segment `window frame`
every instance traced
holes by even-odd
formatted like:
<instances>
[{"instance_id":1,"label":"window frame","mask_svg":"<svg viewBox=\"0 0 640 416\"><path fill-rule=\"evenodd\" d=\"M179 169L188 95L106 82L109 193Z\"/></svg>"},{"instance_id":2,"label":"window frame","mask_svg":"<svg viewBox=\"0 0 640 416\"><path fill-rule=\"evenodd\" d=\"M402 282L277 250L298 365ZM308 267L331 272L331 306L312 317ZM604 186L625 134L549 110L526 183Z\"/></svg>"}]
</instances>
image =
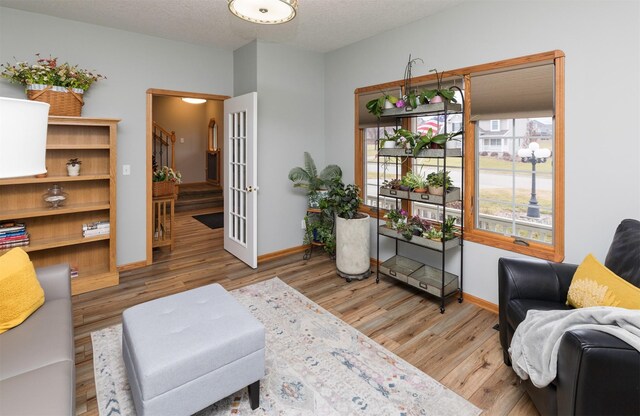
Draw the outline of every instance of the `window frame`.
<instances>
[{"instance_id":1,"label":"window frame","mask_svg":"<svg viewBox=\"0 0 640 416\"><path fill-rule=\"evenodd\" d=\"M500 120L490 120L490 131L500 131ZM497 127L494 128L494 122L498 123L497 124Z\"/></svg>"},{"instance_id":2,"label":"window frame","mask_svg":"<svg viewBox=\"0 0 640 416\"><path fill-rule=\"evenodd\" d=\"M559 50L547 52L462 68L443 72L443 78L463 76L464 82L464 101L465 123L464 152L464 175L463 179L464 193L464 240L530 256L558 262L564 260L565 185L564 152L565 124L565 70L565 53ZM474 205L476 198L476 165L475 150L476 146L475 123L470 120L472 95L471 82L471 75L491 70L524 66L546 61L555 63L554 78L555 137L552 151L554 156L554 181L553 202L554 216L553 220L554 240L552 245L528 241L522 246L522 240L475 228L475 214ZM354 138L355 164L354 174L355 182L361 189L365 186L363 172L364 162L364 136L359 124L359 94L374 92L396 87L402 87L404 80L395 81L356 89L354 93L355 103L355 131ZM361 204L360 210L375 218L384 214L385 210ZM412 84L426 83L436 81L435 75L426 75L412 78ZM404 162L403 173L408 168Z\"/></svg>"}]
</instances>

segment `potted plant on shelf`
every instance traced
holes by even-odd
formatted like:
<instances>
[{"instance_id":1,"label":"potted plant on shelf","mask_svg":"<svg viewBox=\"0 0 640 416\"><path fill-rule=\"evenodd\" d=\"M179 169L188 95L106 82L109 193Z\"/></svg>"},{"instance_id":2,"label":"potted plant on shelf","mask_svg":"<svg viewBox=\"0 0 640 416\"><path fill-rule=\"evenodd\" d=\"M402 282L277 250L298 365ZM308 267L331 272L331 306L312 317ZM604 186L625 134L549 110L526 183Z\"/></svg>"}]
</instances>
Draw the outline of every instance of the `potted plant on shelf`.
<instances>
[{"instance_id":1,"label":"potted plant on shelf","mask_svg":"<svg viewBox=\"0 0 640 416\"><path fill-rule=\"evenodd\" d=\"M384 134L384 138L380 140L383 148L400 148L408 150L412 149L415 146L417 134L414 133L409 130L402 128L393 129L393 133L391 134L385 130Z\"/></svg>"},{"instance_id":2,"label":"potted plant on shelf","mask_svg":"<svg viewBox=\"0 0 640 416\"><path fill-rule=\"evenodd\" d=\"M14 83L25 85L28 99L44 102L51 104L49 115L70 116L80 116L83 103L83 94L95 82L106 77L67 63L58 64L57 58L42 58L36 53L36 62L32 64L24 61L13 64L1 64L3 71L0 75Z\"/></svg>"},{"instance_id":3,"label":"potted plant on shelf","mask_svg":"<svg viewBox=\"0 0 640 416\"><path fill-rule=\"evenodd\" d=\"M385 214L383 218L385 218L386 222L386 227L392 229L396 229L398 223L402 218L406 218L406 211L402 210L395 209L391 209Z\"/></svg>"},{"instance_id":4,"label":"potted plant on shelf","mask_svg":"<svg viewBox=\"0 0 640 416\"><path fill-rule=\"evenodd\" d=\"M154 197L171 196L175 197L178 192L178 186L181 182L181 176L180 172L167 166L158 169L153 172L152 177L153 186L152 193Z\"/></svg>"},{"instance_id":5,"label":"potted plant on shelf","mask_svg":"<svg viewBox=\"0 0 640 416\"><path fill-rule=\"evenodd\" d=\"M66 165L68 174L68 176L79 176L81 163L83 163L77 158L72 158L67 161Z\"/></svg>"},{"instance_id":6,"label":"potted plant on shelf","mask_svg":"<svg viewBox=\"0 0 640 416\"><path fill-rule=\"evenodd\" d=\"M437 195L444 195L445 191L446 191L452 187L452 181L449 175L449 171L440 171L438 172L433 172L427 175L428 191L430 194Z\"/></svg>"},{"instance_id":7,"label":"potted plant on shelf","mask_svg":"<svg viewBox=\"0 0 640 416\"><path fill-rule=\"evenodd\" d=\"M341 179L336 178L331 183L327 198L321 202L321 208L335 215L336 227L336 259L337 273L349 282L353 279L360 280L366 278L371 274L370 265L370 256L369 215L357 211L361 203L358 186L351 184L345 186Z\"/></svg>"},{"instance_id":8,"label":"potted plant on shelf","mask_svg":"<svg viewBox=\"0 0 640 416\"><path fill-rule=\"evenodd\" d=\"M422 97L432 104L443 102L443 101L448 102L456 103L455 95L455 91L448 89L442 89L442 81L443 73L438 73L437 69L433 69L428 72L435 72L436 75L437 87L436 89L426 90L421 93Z\"/></svg>"},{"instance_id":9,"label":"potted plant on shelf","mask_svg":"<svg viewBox=\"0 0 640 416\"><path fill-rule=\"evenodd\" d=\"M455 229L454 225L456 220L456 218L450 215L443 223L440 229L432 227L424 232L422 236L425 238L440 242L443 241L447 241L455 238Z\"/></svg>"},{"instance_id":10,"label":"potted plant on shelf","mask_svg":"<svg viewBox=\"0 0 640 416\"><path fill-rule=\"evenodd\" d=\"M307 215L305 218L305 224L308 228L310 232L305 232L303 244L308 245L312 243L318 243L322 245L324 250L333 257L335 254L335 242L334 225L335 221L333 215L328 215L324 212L321 212L320 215Z\"/></svg>"},{"instance_id":11,"label":"potted plant on shelf","mask_svg":"<svg viewBox=\"0 0 640 416\"><path fill-rule=\"evenodd\" d=\"M388 109L393 108L397 106L400 101L403 107L405 102L390 94L383 92L381 97L371 100L364 105L368 111L379 119L383 113L384 109Z\"/></svg>"},{"instance_id":12,"label":"potted plant on shelf","mask_svg":"<svg viewBox=\"0 0 640 416\"><path fill-rule=\"evenodd\" d=\"M410 191L418 193L426 193L427 191L428 183L425 177L419 174L417 174L412 171L408 171L403 178L403 182L410 187Z\"/></svg>"},{"instance_id":13,"label":"potted plant on shelf","mask_svg":"<svg viewBox=\"0 0 640 416\"><path fill-rule=\"evenodd\" d=\"M435 147L436 148L445 148L448 141L453 139L453 138L462 134L462 130L454 133L442 133L435 135L433 129L429 128L425 135L418 136L415 140L415 145L413 148L413 153L416 157L422 149Z\"/></svg>"},{"instance_id":14,"label":"potted plant on shelf","mask_svg":"<svg viewBox=\"0 0 640 416\"><path fill-rule=\"evenodd\" d=\"M304 152L304 167L295 167L290 170L288 177L294 184L294 188L303 188L308 191L308 208L319 208L321 200L326 196L328 187L331 181L342 176L342 172L340 167L336 165L328 165L318 174L314 160L308 152Z\"/></svg>"}]
</instances>

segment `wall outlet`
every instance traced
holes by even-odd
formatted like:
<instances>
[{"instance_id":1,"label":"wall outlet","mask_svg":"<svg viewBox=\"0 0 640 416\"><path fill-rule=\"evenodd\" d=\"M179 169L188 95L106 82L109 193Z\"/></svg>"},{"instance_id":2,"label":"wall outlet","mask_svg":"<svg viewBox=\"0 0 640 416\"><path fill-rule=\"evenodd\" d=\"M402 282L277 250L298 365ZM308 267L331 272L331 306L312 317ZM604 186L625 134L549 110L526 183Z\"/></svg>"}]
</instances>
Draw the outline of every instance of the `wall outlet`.
<instances>
[{"instance_id":1,"label":"wall outlet","mask_svg":"<svg viewBox=\"0 0 640 416\"><path fill-rule=\"evenodd\" d=\"M123 176L126 176L131 174L131 169L130 165L122 165L122 172Z\"/></svg>"},{"instance_id":2,"label":"wall outlet","mask_svg":"<svg viewBox=\"0 0 640 416\"><path fill-rule=\"evenodd\" d=\"M302 220L301 221L301 229L304 230L306 229L306 224L304 219Z\"/></svg>"},{"instance_id":3,"label":"wall outlet","mask_svg":"<svg viewBox=\"0 0 640 416\"><path fill-rule=\"evenodd\" d=\"M185 140L182 136L180 139L180 143L184 143L185 141Z\"/></svg>"}]
</instances>

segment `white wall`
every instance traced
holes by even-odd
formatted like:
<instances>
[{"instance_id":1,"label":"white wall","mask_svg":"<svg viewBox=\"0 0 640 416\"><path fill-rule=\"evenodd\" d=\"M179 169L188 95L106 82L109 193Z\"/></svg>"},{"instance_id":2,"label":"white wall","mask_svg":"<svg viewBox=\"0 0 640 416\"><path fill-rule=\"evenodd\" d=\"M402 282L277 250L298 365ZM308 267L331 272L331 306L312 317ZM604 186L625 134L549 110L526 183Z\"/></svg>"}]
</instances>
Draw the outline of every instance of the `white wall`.
<instances>
[{"instance_id":1,"label":"white wall","mask_svg":"<svg viewBox=\"0 0 640 416\"><path fill-rule=\"evenodd\" d=\"M0 62L14 62L14 57L19 60L33 60L35 53L53 56L88 69L95 69L108 78L93 85L86 95L82 116L121 118L118 133L118 158L117 162L118 184L117 263L121 265L146 260L146 201L145 197L146 163L146 89L158 88L225 95L231 95L233 83L233 57L231 52L209 47L199 46L31 13L0 7ZM23 87L2 81L0 85L0 96L24 98ZM121 176L122 164L131 165L131 176Z\"/></svg>"},{"instance_id":2,"label":"white wall","mask_svg":"<svg viewBox=\"0 0 640 416\"><path fill-rule=\"evenodd\" d=\"M306 194L293 189L292 184L288 179L288 173L291 167L303 165L303 152L308 150L314 158L319 170L325 166L324 143L325 138L324 125L324 54L306 51L282 45L257 41L258 143L258 184L260 188L258 195L258 254L263 254L301 245L303 234L300 225L306 210Z\"/></svg>"},{"instance_id":3,"label":"white wall","mask_svg":"<svg viewBox=\"0 0 640 416\"><path fill-rule=\"evenodd\" d=\"M424 58L425 64L414 67L413 75L424 75L433 67L443 70L457 68L558 49L566 53L566 157L565 261L578 264L589 251L603 262L616 225L624 218L640 218L640 142L638 135L640 53L639 2L583 2L484 1L466 3L406 26L326 54L325 95L325 141L327 162L340 164L344 169L346 180L353 180L353 139L354 117L353 93L355 88L401 79L408 56ZM465 292L497 304L497 259L502 256L517 256L513 253L467 242L465 246ZM375 233L372 225L372 256L375 256ZM605 92L614 88L613 98Z\"/></svg>"}]
</instances>

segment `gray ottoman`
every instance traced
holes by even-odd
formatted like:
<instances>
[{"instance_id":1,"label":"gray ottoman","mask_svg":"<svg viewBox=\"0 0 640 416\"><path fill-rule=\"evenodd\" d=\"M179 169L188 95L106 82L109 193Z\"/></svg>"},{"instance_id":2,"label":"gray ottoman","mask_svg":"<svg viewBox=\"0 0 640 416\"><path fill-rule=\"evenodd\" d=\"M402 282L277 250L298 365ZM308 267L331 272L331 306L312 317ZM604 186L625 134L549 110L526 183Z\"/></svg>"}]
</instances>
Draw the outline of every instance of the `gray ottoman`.
<instances>
[{"instance_id":1,"label":"gray ottoman","mask_svg":"<svg viewBox=\"0 0 640 416\"><path fill-rule=\"evenodd\" d=\"M144 303L123 311L123 355L133 399L138 416L153 415L191 415L248 385L252 410L258 408L259 399L259 380L264 377L265 334L263 325L217 283Z\"/></svg>"}]
</instances>

